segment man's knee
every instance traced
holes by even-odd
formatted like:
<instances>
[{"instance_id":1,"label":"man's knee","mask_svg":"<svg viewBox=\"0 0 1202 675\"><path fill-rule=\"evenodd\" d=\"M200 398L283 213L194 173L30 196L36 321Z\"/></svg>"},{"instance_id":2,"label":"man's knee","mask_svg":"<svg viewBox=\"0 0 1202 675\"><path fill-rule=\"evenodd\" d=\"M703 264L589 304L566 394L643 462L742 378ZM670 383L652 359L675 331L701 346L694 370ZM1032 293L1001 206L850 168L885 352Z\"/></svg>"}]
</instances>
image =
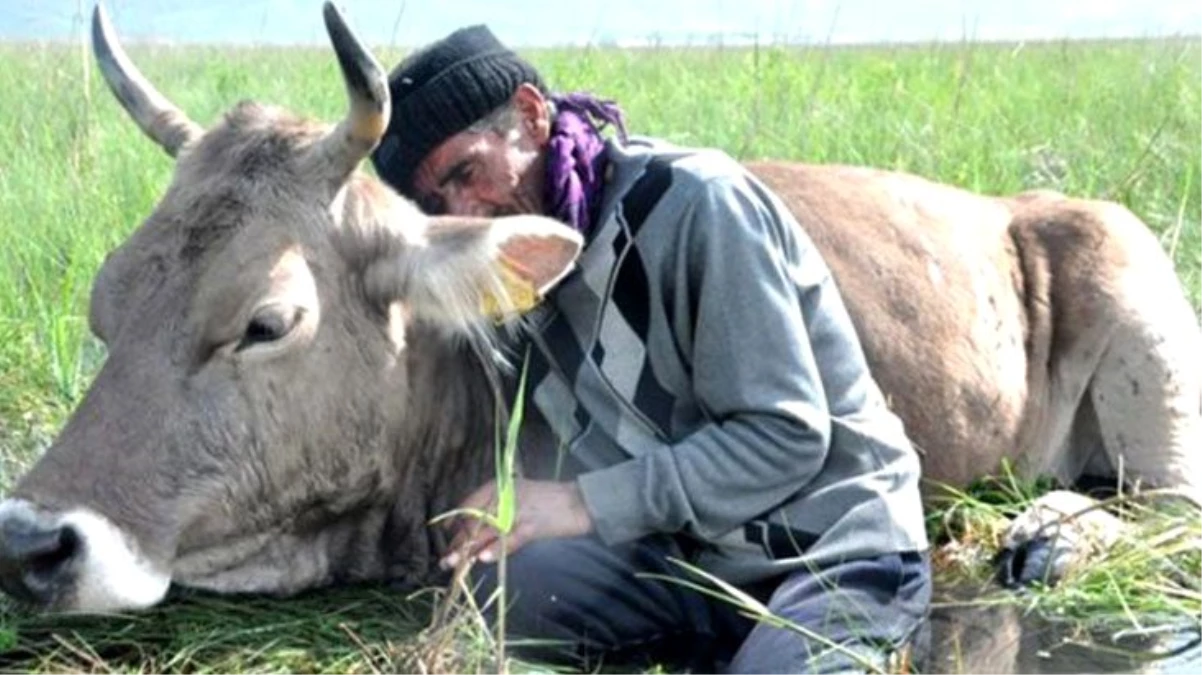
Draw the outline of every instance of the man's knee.
<instances>
[{"instance_id":1,"label":"man's knee","mask_svg":"<svg viewBox=\"0 0 1202 675\"><path fill-rule=\"evenodd\" d=\"M921 659L925 625L931 597L930 564L925 554L905 553L847 562L816 573L800 571L787 578L773 595L767 606L774 614L801 629L791 630L766 624L757 625L743 643L730 667L733 672L792 672L798 669L815 672L865 672L881 667L892 659L913 649L915 658Z\"/></svg>"},{"instance_id":2,"label":"man's knee","mask_svg":"<svg viewBox=\"0 0 1202 675\"><path fill-rule=\"evenodd\" d=\"M470 572L469 582L476 604L489 625L496 625L500 609L504 607L507 634L510 638L539 640L539 646L523 646L518 649L524 657L553 662L579 660L581 648L591 645L590 635L597 627L581 624L580 619L587 617L595 620L603 616L602 607L595 613L590 610L589 581L581 576L580 569L596 569L596 565L586 558L597 553L589 543L575 539L551 539L531 542L506 558L504 565L496 563L476 563Z\"/></svg>"},{"instance_id":3,"label":"man's knee","mask_svg":"<svg viewBox=\"0 0 1202 675\"><path fill-rule=\"evenodd\" d=\"M607 546L594 536L536 541L526 545L506 560L503 598L495 593L502 583L499 564L475 565L471 581L477 601L486 608L485 617L495 622L499 605L504 602L507 629L516 636L567 642L588 651L607 651L637 648L641 650L662 646L670 651L673 641L684 636L714 635L716 630L706 597L687 588L661 579L674 569L667 556L677 557L670 540L650 539L614 547Z\"/></svg>"},{"instance_id":4,"label":"man's knee","mask_svg":"<svg viewBox=\"0 0 1202 675\"><path fill-rule=\"evenodd\" d=\"M557 595L572 591L582 581L577 573L581 566L593 567L586 559L592 547L582 538L540 540L530 542L506 559L504 567L506 596L507 604L515 603L519 598L540 599L553 602ZM474 596L481 607L492 598L500 586L502 566L496 563L476 563L470 573L470 581Z\"/></svg>"}]
</instances>

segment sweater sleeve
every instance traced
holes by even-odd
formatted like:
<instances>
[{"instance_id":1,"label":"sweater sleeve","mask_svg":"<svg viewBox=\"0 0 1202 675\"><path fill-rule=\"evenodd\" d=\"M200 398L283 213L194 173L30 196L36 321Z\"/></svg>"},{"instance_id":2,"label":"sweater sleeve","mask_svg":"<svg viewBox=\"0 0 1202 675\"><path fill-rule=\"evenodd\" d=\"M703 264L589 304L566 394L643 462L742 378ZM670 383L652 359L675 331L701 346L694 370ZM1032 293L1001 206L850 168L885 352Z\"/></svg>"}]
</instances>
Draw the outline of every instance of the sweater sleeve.
<instances>
[{"instance_id":1,"label":"sweater sleeve","mask_svg":"<svg viewBox=\"0 0 1202 675\"><path fill-rule=\"evenodd\" d=\"M842 308L825 263L782 206L751 179L722 177L695 183L698 193L680 226L687 258L674 261L688 280L692 318L692 335L676 337L690 340L694 395L710 421L677 443L661 445L637 457L577 478L598 535L609 544L627 541L655 532L687 532L703 538L719 536L778 505L801 490L820 471L826 459L831 436L830 417L808 324L823 322L822 312L830 301ZM837 358L842 345L825 345L824 358ZM825 341L831 332L819 330L814 335ZM847 349L858 348L853 338Z\"/></svg>"}]
</instances>

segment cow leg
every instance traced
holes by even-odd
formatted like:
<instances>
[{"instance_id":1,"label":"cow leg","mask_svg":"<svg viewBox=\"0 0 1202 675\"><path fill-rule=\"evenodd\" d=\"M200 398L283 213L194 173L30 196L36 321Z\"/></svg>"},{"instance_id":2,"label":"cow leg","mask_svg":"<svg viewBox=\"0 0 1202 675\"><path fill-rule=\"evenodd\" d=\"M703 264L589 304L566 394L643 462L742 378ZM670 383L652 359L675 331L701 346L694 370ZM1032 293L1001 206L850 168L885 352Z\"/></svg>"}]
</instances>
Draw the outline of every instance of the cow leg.
<instances>
[{"instance_id":1,"label":"cow leg","mask_svg":"<svg viewBox=\"0 0 1202 675\"><path fill-rule=\"evenodd\" d=\"M1089 393L1102 445L1085 469L1093 476L1108 468L1110 477L1132 487L1179 488L1197 505L1202 477L1202 428L1199 355L1202 351L1202 341L1189 306L1178 307L1175 313L1159 303L1155 309L1135 313L1136 319L1117 328L1091 382ZM1094 500L1074 493L1054 492L1044 496L1010 525L1000 559L999 579L1009 587L1038 581L1055 583L1073 567L1112 546L1126 526L1114 514L1090 508Z\"/></svg>"},{"instance_id":2,"label":"cow leg","mask_svg":"<svg viewBox=\"0 0 1202 675\"><path fill-rule=\"evenodd\" d=\"M1137 316L1116 330L1095 374L1089 391L1096 412L1107 463L1124 483L1149 487L1183 488L1197 496L1202 483L1202 419L1200 415L1202 363L1202 338L1192 312L1183 300L1175 304L1150 295L1141 299L1147 307L1132 308Z\"/></svg>"},{"instance_id":3,"label":"cow leg","mask_svg":"<svg viewBox=\"0 0 1202 675\"><path fill-rule=\"evenodd\" d=\"M1148 229L1124 208L1083 209L1076 206L1077 225L1093 246L1063 251L1061 278L1054 281L1058 297L1075 299L1077 309L1090 308L1064 327L1086 331L1088 326L1105 327L1102 333L1079 332L1076 356L1096 354L1065 453L1061 454L1060 479L1067 486L1084 474L1103 475L1133 486L1181 488L1197 501L1202 476L1202 338L1197 319L1184 296L1171 261ZM1116 517L1099 509L1089 509L1092 500L1071 493L1057 492L1044 496L1010 525L1001 556L1000 579L1013 585L1039 580L1055 582L1071 567L1107 545L1124 526ZM1089 255L1115 264L1112 268L1072 262L1072 255ZM1099 254L1098 249L1109 249L1111 255Z\"/></svg>"},{"instance_id":4,"label":"cow leg","mask_svg":"<svg viewBox=\"0 0 1202 675\"><path fill-rule=\"evenodd\" d=\"M1108 474L1133 488L1168 488L1181 490L1188 499L1202 504L1202 333L1170 262L1152 238L1127 239L1129 262L1111 278L1098 284L1108 292L1099 315L1111 325L1086 393L1097 425L1089 424L1095 446L1100 443L1099 454L1088 468L1092 473L1100 466L1108 468ZM1111 544L1124 527L1118 519L1100 509L1089 509L1090 498L1063 492L1051 492L1013 522L1002 553L1000 579L1014 585L1036 580L1058 581L1069 568ZM1084 510L1089 516L1072 518Z\"/></svg>"},{"instance_id":5,"label":"cow leg","mask_svg":"<svg viewBox=\"0 0 1202 675\"><path fill-rule=\"evenodd\" d=\"M1067 490L1057 490L1039 498L1013 520L1006 530L997 560L997 578L1005 587L1015 587L1036 582L1055 584L1089 552L1098 549L1094 544L1096 533L1119 532L1121 524L1108 512L1089 509L1095 502L1092 498ZM1048 449L1040 473L1052 475L1061 486L1076 489L1079 478L1087 473L1098 479L1116 480L1107 459L1097 417L1089 393L1092 380L1091 373L1062 362L1055 385L1061 405L1072 406L1076 410L1061 410L1048 416L1060 421L1048 426ZM1104 527L1099 525L1101 519L1109 520ZM1078 513L1089 515L1079 521ZM1071 389L1072 397L1064 394Z\"/></svg>"}]
</instances>

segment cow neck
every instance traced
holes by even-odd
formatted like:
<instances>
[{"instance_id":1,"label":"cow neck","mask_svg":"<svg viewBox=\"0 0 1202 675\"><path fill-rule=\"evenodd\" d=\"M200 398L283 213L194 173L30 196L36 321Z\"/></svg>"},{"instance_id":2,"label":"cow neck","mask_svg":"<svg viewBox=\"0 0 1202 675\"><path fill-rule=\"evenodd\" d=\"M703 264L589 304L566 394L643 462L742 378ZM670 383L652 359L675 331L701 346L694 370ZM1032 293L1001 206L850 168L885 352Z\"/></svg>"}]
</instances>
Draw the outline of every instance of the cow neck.
<instances>
[{"instance_id":1,"label":"cow neck","mask_svg":"<svg viewBox=\"0 0 1202 675\"><path fill-rule=\"evenodd\" d=\"M401 480L386 537L398 557L419 555L412 538L423 538L420 547L433 556L439 554L447 542L442 539L440 529L426 526L430 519L455 507L463 497L492 477L494 464L493 449L497 398L494 394L497 368L487 355L491 353L474 340L450 340L431 331L418 329L407 339L411 347L405 366L409 388L404 406L405 415L396 440L397 466Z\"/></svg>"}]
</instances>

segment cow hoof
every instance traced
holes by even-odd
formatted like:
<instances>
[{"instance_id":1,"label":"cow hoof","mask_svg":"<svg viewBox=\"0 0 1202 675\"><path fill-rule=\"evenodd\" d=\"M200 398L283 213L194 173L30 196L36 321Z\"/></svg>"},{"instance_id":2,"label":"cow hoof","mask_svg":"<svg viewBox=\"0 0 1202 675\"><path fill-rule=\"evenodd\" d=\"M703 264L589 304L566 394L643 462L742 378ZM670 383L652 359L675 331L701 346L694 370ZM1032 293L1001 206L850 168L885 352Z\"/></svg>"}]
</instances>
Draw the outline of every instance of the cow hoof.
<instances>
[{"instance_id":1,"label":"cow hoof","mask_svg":"<svg viewBox=\"0 0 1202 675\"><path fill-rule=\"evenodd\" d=\"M1014 589L1038 583L1048 586L1054 585L1060 581L1069 569L1075 557L1073 548L1062 543L1058 546L1056 539L1040 536L1002 549L995 560L997 581L1004 587Z\"/></svg>"},{"instance_id":2,"label":"cow hoof","mask_svg":"<svg viewBox=\"0 0 1202 675\"><path fill-rule=\"evenodd\" d=\"M1053 491L1042 496L1011 522L1003 538L1003 544L996 560L996 577L999 583L1008 588L1015 588L1037 583L1051 586L1063 580L1072 570L1091 558L1099 555L1114 544L1124 529L1122 522L1112 514L1096 507L1095 500L1080 494L1066 491Z\"/></svg>"}]
</instances>

